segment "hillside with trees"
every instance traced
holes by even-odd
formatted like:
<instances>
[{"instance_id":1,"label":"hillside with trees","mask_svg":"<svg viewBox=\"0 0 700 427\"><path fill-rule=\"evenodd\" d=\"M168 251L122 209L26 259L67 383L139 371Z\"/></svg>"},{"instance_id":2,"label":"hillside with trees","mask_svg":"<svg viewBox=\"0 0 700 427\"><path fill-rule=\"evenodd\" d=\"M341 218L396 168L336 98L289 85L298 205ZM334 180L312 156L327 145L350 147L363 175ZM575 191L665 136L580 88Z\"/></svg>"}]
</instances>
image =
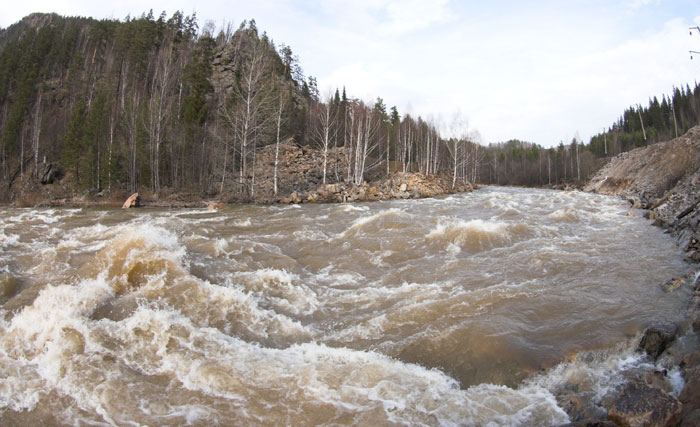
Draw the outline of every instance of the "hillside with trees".
<instances>
[{"instance_id":1,"label":"hillside with trees","mask_svg":"<svg viewBox=\"0 0 700 427\"><path fill-rule=\"evenodd\" d=\"M120 20L100 20L35 13L0 32L0 201L11 202L58 178L75 198L148 191L154 197L182 193L231 201L273 201L303 188L335 183L360 185L367 181L389 178L396 171L443 177L453 188L466 183L537 186L581 185L611 157L632 148L670 139L700 122L700 87L675 88L671 96L650 99L647 107L629 107L615 123L586 144L578 138L551 148L520 140L482 145L479 136L457 116L448 124L400 113L396 107L388 107L380 97L367 101L349 96L344 88L321 94L314 76L306 76L290 45L277 44L251 20L217 29L211 23L200 27L196 17L177 12L170 16L149 13ZM281 170L289 165L281 162L279 147L291 144L314 153L311 171Z\"/></svg>"},{"instance_id":2,"label":"hillside with trees","mask_svg":"<svg viewBox=\"0 0 700 427\"><path fill-rule=\"evenodd\" d=\"M580 186L585 182L612 157L637 148L670 140L684 134L691 128L700 124L700 88L697 84L692 88L688 85L684 88L674 88L671 96L662 95L660 103L656 96L650 99L647 106L632 106L625 110L621 117L607 129L591 138L588 144L584 144L579 138L574 138L567 146L562 142L556 147L548 148L532 143L516 140L498 144L490 144L484 151L479 174L480 182L507 185L542 186L569 183Z\"/></svg>"},{"instance_id":3,"label":"hillside with trees","mask_svg":"<svg viewBox=\"0 0 700 427\"><path fill-rule=\"evenodd\" d=\"M397 171L447 176L455 183L478 180L479 147L465 134L458 138L443 140L437 125L420 117L401 116L395 107L388 108L379 97L369 102L348 96L344 88L322 95L313 76L306 77L291 47L276 43L265 33L258 30L254 20L216 30L212 24L200 28L195 16L186 16L180 12L156 17L152 12L121 21L63 17L53 14L34 14L0 32L0 179L3 183L0 195L6 202L15 199L22 190L59 177L78 193L94 195L145 190L157 195L184 192L219 197L228 201L278 197L278 157L274 161L273 186L256 186L257 155L262 149L290 142L316 150L323 160L318 184L345 182L359 185L368 179L383 178Z\"/></svg>"}]
</instances>

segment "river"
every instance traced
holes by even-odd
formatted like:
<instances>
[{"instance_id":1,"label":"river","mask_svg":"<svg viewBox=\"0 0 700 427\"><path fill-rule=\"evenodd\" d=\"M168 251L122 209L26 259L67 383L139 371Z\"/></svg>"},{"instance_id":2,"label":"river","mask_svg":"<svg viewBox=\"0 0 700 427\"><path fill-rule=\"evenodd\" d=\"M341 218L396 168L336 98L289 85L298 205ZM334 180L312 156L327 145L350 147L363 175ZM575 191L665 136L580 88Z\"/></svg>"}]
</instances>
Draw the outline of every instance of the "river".
<instances>
[{"instance_id":1,"label":"river","mask_svg":"<svg viewBox=\"0 0 700 427\"><path fill-rule=\"evenodd\" d=\"M569 421L555 399L558 388L574 383L601 395L615 383L620 368L643 361L631 351L641 331L652 322L681 320L688 300L689 288L666 294L658 285L686 268L680 251L669 237L619 199L583 193L489 187L471 193L433 199L347 204L284 206L231 206L215 212L202 210L4 209L0 213L0 272L3 278L0 312L0 425L213 425L336 425L359 424L384 425L553 425Z\"/></svg>"}]
</instances>

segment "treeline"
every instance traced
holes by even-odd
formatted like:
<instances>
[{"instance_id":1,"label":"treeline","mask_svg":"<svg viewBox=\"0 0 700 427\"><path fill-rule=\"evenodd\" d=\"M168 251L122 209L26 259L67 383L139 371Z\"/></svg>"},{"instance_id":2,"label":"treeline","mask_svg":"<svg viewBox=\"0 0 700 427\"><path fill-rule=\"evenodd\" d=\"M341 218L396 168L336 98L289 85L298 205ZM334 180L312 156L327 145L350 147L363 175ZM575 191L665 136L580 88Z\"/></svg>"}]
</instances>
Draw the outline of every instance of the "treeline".
<instances>
[{"instance_id":1,"label":"treeline","mask_svg":"<svg viewBox=\"0 0 700 427\"><path fill-rule=\"evenodd\" d=\"M674 88L671 96L663 95L660 102L657 97L651 98L645 108L640 105L629 107L617 121L607 129L591 138L588 144L575 138L566 146L562 141L557 147L545 148L536 144L515 140L497 144L490 144L485 153L479 176L482 182L495 184L535 186L568 183L583 183L589 176L600 168L608 158L641 146L669 140L683 134L692 127L700 124L700 88L696 83L693 89L688 85L684 88Z\"/></svg>"},{"instance_id":2,"label":"treeline","mask_svg":"<svg viewBox=\"0 0 700 427\"><path fill-rule=\"evenodd\" d=\"M587 146L575 138L567 146L562 142L556 147L546 148L533 143L517 140L511 140L505 143L491 144L485 149L484 160L481 164L480 182L501 185L539 186L554 185L566 183L583 183L591 173L597 170L601 164Z\"/></svg>"},{"instance_id":3,"label":"treeline","mask_svg":"<svg viewBox=\"0 0 700 427\"><path fill-rule=\"evenodd\" d=\"M419 117L401 116L395 107L388 109L381 98L368 102L347 96L345 89L321 95L315 77L305 77L296 55L288 45L276 45L264 32L260 34L254 21L245 21L236 29L229 24L218 30L209 24L200 29L196 17L177 12L169 17L164 13L156 18L152 12L121 21L62 17L57 15L35 14L0 32L0 168L2 179L11 186L16 179L39 178L47 165L59 163L78 187L94 192L147 188L158 194L164 191L232 192L245 199L255 197L256 153L264 147L291 139L300 144L317 147L324 154L323 182L344 181L358 183L399 170L450 175L454 180L477 181L483 152L466 134L450 139L442 138L437 124Z\"/></svg>"},{"instance_id":4,"label":"treeline","mask_svg":"<svg viewBox=\"0 0 700 427\"><path fill-rule=\"evenodd\" d=\"M9 189L17 180L39 179L49 165L61 165L77 187L93 192L148 189L156 193L181 191L228 195L241 199L256 199L263 187L277 194L279 158L275 156L273 186L256 185L259 150L289 141L318 149L323 161L320 183L349 182L360 184L400 170L447 176L453 181L534 186L582 182L609 157L638 146L669 139L698 124L700 116L700 88L675 88L672 96L650 99L648 107L630 107L611 128L593 137L587 145L577 138L552 148L517 140L485 146L458 116L448 126L387 107L380 97L370 101L349 97L344 88L321 94L315 77L305 75L297 57L288 45L276 45L265 32L259 33L254 20L217 29L209 23L200 28L195 16L186 16L180 12L156 17L152 12L121 21L34 14L0 32L0 177Z\"/></svg>"},{"instance_id":5,"label":"treeline","mask_svg":"<svg viewBox=\"0 0 700 427\"><path fill-rule=\"evenodd\" d=\"M592 137L589 145L591 151L600 157L616 155L634 148L658 142L669 140L683 134L692 127L700 124L700 88L696 83L693 89L688 85L684 88L674 88L671 96L663 95L660 103L656 96L650 99L646 107L634 106L627 109L623 114L613 125L603 132Z\"/></svg>"}]
</instances>

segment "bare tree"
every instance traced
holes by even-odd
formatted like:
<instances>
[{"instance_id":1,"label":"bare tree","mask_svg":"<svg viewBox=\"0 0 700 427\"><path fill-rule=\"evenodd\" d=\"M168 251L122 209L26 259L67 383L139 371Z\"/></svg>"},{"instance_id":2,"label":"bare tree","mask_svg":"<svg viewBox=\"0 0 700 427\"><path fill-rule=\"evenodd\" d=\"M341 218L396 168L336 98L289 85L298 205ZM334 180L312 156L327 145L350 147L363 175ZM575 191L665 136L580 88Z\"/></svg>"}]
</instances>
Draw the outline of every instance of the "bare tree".
<instances>
[{"instance_id":1,"label":"bare tree","mask_svg":"<svg viewBox=\"0 0 700 427\"><path fill-rule=\"evenodd\" d=\"M34 114L33 121L33 131L32 138L34 158L34 172L33 174L35 178L38 177L39 172L38 169L39 147L39 142L41 130L42 110L42 101L43 89L40 87L37 97Z\"/></svg>"},{"instance_id":2,"label":"bare tree","mask_svg":"<svg viewBox=\"0 0 700 427\"><path fill-rule=\"evenodd\" d=\"M331 134L335 129L337 125L336 120L336 112L332 107L332 96L329 92L326 96L324 102L317 103L316 108L317 124L315 127L315 138L323 152L323 161L322 184L326 184L328 153L330 145L330 138Z\"/></svg>"},{"instance_id":3,"label":"bare tree","mask_svg":"<svg viewBox=\"0 0 700 427\"><path fill-rule=\"evenodd\" d=\"M228 103L223 106L221 110L222 117L236 134L236 138L240 144L238 151L240 156L239 167L239 190L241 194L245 188L252 197L252 182L250 187L247 182L248 172L248 159L251 149L251 145L255 145L257 137L263 135L270 119L275 116L272 112L275 100L266 84L269 70L267 54L256 45L252 51L250 57L241 64L241 81L234 87Z\"/></svg>"}]
</instances>

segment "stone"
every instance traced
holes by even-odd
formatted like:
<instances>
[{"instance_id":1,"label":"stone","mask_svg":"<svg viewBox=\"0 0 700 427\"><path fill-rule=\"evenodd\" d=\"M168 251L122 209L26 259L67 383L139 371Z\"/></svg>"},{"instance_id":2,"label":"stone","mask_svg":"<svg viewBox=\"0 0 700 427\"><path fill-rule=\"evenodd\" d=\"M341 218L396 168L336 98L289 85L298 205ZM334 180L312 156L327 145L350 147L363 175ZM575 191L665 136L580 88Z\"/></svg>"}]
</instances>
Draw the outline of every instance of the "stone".
<instances>
[{"instance_id":1,"label":"stone","mask_svg":"<svg viewBox=\"0 0 700 427\"><path fill-rule=\"evenodd\" d=\"M407 185L406 183L402 183L399 188L400 193L401 192L405 192L407 189Z\"/></svg>"},{"instance_id":2,"label":"stone","mask_svg":"<svg viewBox=\"0 0 700 427\"><path fill-rule=\"evenodd\" d=\"M618 425L610 421L591 419L586 419L588 420L583 420L563 425L558 427L618 427Z\"/></svg>"},{"instance_id":3,"label":"stone","mask_svg":"<svg viewBox=\"0 0 700 427\"><path fill-rule=\"evenodd\" d=\"M644 374L644 380L646 384L653 388L659 389L667 393L672 393L672 388L666 377L667 373L666 371L654 370L653 371L649 371Z\"/></svg>"},{"instance_id":4,"label":"stone","mask_svg":"<svg viewBox=\"0 0 700 427\"><path fill-rule=\"evenodd\" d=\"M64 175L63 171L58 164L54 163L47 163L44 167L42 174L41 183L42 185L53 184L56 180L60 180Z\"/></svg>"},{"instance_id":5,"label":"stone","mask_svg":"<svg viewBox=\"0 0 700 427\"><path fill-rule=\"evenodd\" d=\"M217 210L223 207L224 206L223 203L218 203L211 203L207 206L207 210L213 211L211 210Z\"/></svg>"},{"instance_id":6,"label":"stone","mask_svg":"<svg viewBox=\"0 0 700 427\"><path fill-rule=\"evenodd\" d=\"M646 352L651 357L656 360L661 353L662 353L675 338L677 331L677 326L674 324L662 324L649 327L645 330L642 338L638 346L637 350Z\"/></svg>"},{"instance_id":7,"label":"stone","mask_svg":"<svg viewBox=\"0 0 700 427\"><path fill-rule=\"evenodd\" d=\"M669 293L674 291L678 289L683 285L685 284L685 281L681 278L672 278L674 279L670 279L662 284L661 287L664 292Z\"/></svg>"},{"instance_id":8,"label":"stone","mask_svg":"<svg viewBox=\"0 0 700 427\"><path fill-rule=\"evenodd\" d=\"M696 427L700 425L700 410L696 410L684 416L683 415L682 421L680 425L680 427Z\"/></svg>"},{"instance_id":9,"label":"stone","mask_svg":"<svg viewBox=\"0 0 700 427\"><path fill-rule=\"evenodd\" d=\"M635 382L630 382L625 385L613 401L611 406L608 410L608 418L620 426L630 427L645 426L675 426L680 420L682 406L679 400L659 389L648 385Z\"/></svg>"},{"instance_id":10,"label":"stone","mask_svg":"<svg viewBox=\"0 0 700 427\"><path fill-rule=\"evenodd\" d=\"M593 396L584 394L582 395L578 395L573 393L568 395L562 396L558 399L558 404L568 415L571 421L577 423L586 420L590 421L595 420L603 420L607 419L607 414L606 410L598 406L593 403Z\"/></svg>"},{"instance_id":11,"label":"stone","mask_svg":"<svg viewBox=\"0 0 700 427\"><path fill-rule=\"evenodd\" d=\"M138 207L140 202L139 195L139 193L134 193L125 201L122 207L124 209L128 209L134 207Z\"/></svg>"},{"instance_id":12,"label":"stone","mask_svg":"<svg viewBox=\"0 0 700 427\"><path fill-rule=\"evenodd\" d=\"M700 411L700 351L696 351L685 356L681 364L685 381L685 385L679 396L679 400L683 404L682 413L684 419L688 418L692 413Z\"/></svg>"}]
</instances>

